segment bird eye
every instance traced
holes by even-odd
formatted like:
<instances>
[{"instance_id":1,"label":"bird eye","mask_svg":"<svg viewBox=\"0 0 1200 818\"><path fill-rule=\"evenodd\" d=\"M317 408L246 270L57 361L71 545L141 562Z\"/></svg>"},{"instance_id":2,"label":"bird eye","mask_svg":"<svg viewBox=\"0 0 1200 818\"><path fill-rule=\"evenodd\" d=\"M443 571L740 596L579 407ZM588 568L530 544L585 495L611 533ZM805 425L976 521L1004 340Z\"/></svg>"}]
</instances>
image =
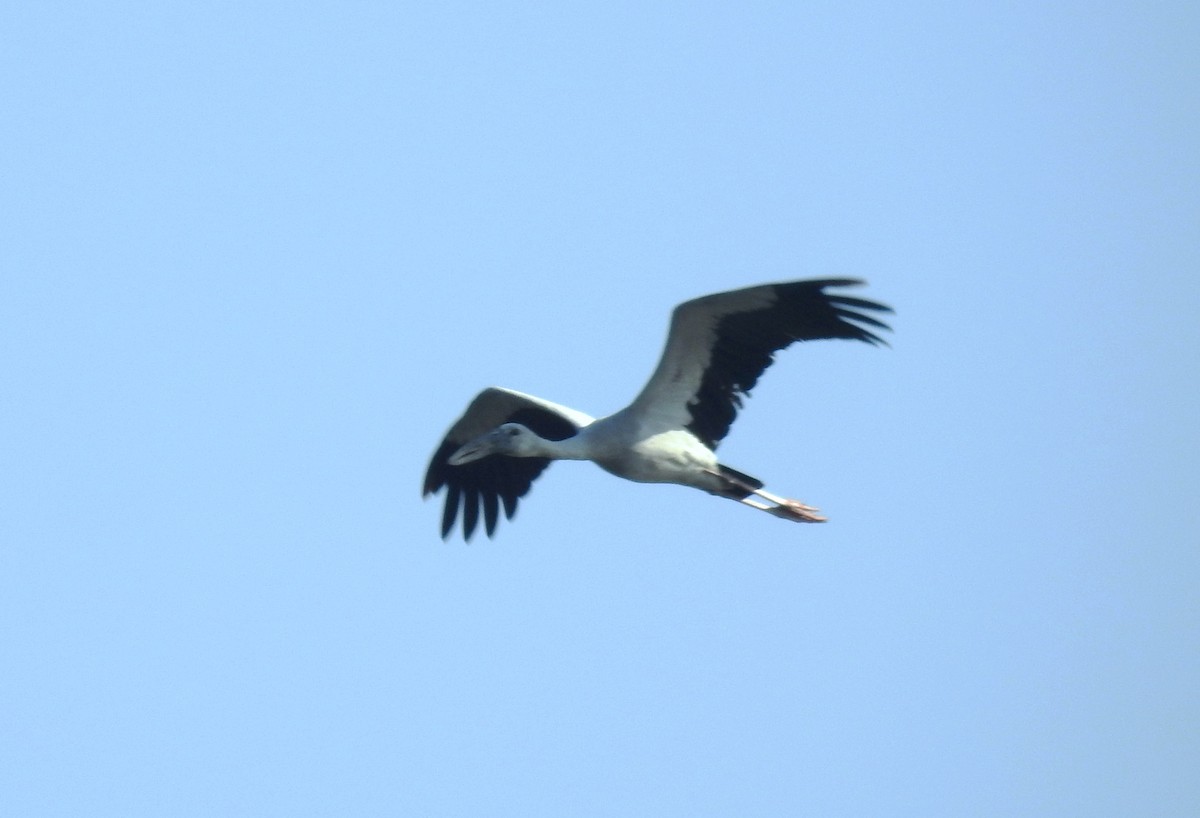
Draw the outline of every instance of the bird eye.
<instances>
[{"instance_id":1,"label":"bird eye","mask_svg":"<svg viewBox=\"0 0 1200 818\"><path fill-rule=\"evenodd\" d=\"M518 430L515 428L511 428L507 430L508 436L513 437L518 435Z\"/></svg>"}]
</instances>

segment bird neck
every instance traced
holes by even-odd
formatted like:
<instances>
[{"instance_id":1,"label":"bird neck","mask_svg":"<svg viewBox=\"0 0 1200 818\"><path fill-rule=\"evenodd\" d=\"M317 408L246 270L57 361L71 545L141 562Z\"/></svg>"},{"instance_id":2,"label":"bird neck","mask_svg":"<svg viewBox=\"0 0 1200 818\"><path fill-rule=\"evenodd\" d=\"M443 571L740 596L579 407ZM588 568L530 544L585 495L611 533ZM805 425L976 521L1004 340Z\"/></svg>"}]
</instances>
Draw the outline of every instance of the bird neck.
<instances>
[{"instance_id":1,"label":"bird neck","mask_svg":"<svg viewBox=\"0 0 1200 818\"><path fill-rule=\"evenodd\" d=\"M576 434L575 436L562 440L557 441L540 438L537 444L537 449L532 454L537 457L542 457L559 460L588 460L592 458L583 434Z\"/></svg>"}]
</instances>

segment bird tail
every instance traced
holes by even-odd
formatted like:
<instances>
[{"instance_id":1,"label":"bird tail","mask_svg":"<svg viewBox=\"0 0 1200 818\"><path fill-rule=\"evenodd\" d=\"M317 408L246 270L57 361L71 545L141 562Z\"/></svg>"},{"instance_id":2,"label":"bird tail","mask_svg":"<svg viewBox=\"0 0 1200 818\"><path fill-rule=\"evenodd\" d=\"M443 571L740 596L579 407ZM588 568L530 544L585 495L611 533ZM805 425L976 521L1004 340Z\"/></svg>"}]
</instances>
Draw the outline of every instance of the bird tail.
<instances>
[{"instance_id":1,"label":"bird tail","mask_svg":"<svg viewBox=\"0 0 1200 818\"><path fill-rule=\"evenodd\" d=\"M725 482L725 491L721 493L732 499L742 499L763 488L763 481L718 463L718 472Z\"/></svg>"}]
</instances>

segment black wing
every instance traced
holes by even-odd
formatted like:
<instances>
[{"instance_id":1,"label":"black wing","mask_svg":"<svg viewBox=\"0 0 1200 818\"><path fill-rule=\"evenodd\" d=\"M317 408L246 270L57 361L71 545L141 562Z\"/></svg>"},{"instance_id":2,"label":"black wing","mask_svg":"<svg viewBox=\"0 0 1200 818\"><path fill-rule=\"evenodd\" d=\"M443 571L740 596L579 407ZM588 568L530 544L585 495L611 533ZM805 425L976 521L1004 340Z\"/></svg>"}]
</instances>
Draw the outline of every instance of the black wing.
<instances>
[{"instance_id":1,"label":"black wing","mask_svg":"<svg viewBox=\"0 0 1200 818\"><path fill-rule=\"evenodd\" d=\"M544 471L551 461L545 458L522 458L494 455L460 466L453 466L448 463L449 456L462 445L506 422L520 423L547 440L562 440L573 436L592 419L582 413L515 391L493 387L483 391L474 399L464 415L450 429L430 461L425 477L423 495L428 496L446 487L441 533L444 539L449 535L461 511L463 538L469 540L477 527L481 508L487 535L491 538L497 525L501 504L507 519L512 519L520 498L527 494L534 480Z\"/></svg>"},{"instance_id":2,"label":"black wing","mask_svg":"<svg viewBox=\"0 0 1200 818\"><path fill-rule=\"evenodd\" d=\"M887 345L871 328L891 328L863 310L891 312L890 307L865 299L826 293L825 288L863 284L856 279L828 279L771 284L702 297L679 305L673 313L667 344L657 369L634 403L641 411L688 429L712 449L727 433L742 404L742 395L747 395L773 360L774 353L797 341L842 338Z\"/></svg>"}]
</instances>

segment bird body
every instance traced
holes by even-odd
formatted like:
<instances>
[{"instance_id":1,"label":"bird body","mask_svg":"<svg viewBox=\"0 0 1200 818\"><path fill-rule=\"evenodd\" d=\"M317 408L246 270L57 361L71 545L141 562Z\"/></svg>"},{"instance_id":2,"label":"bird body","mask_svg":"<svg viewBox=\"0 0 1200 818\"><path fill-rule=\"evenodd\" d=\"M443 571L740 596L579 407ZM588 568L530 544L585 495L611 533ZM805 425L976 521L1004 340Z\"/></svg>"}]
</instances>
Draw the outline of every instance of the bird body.
<instances>
[{"instance_id":1,"label":"bird body","mask_svg":"<svg viewBox=\"0 0 1200 818\"><path fill-rule=\"evenodd\" d=\"M423 488L426 496L447 488L442 525L443 538L449 534L461 510L464 537L471 538L482 510L487 535L493 535L502 504L505 516L511 518L519 500L552 460L590 460L616 476L642 483L673 483L700 489L794 521L824 522L813 507L763 491L763 482L721 464L715 450L735 418L742 401L778 351L798 340L841 338L883 343L868 327L889 328L864 310L891 311L877 302L825 292L825 288L860 284L858 280L840 279L767 284L703 297L682 303L673 312L667 343L654 374L629 406L600 420L568 407L508 389L491 386L480 393L446 435L429 464Z\"/></svg>"},{"instance_id":2,"label":"bird body","mask_svg":"<svg viewBox=\"0 0 1200 818\"><path fill-rule=\"evenodd\" d=\"M590 458L608 472L632 481L644 483L675 483L697 486L698 476L703 469L716 467L716 454L702 444L691 433L679 429L656 431L642 429L625 414L619 413L599 421L587 430L593 432L587 437L604 439L597 449L597 456Z\"/></svg>"}]
</instances>

